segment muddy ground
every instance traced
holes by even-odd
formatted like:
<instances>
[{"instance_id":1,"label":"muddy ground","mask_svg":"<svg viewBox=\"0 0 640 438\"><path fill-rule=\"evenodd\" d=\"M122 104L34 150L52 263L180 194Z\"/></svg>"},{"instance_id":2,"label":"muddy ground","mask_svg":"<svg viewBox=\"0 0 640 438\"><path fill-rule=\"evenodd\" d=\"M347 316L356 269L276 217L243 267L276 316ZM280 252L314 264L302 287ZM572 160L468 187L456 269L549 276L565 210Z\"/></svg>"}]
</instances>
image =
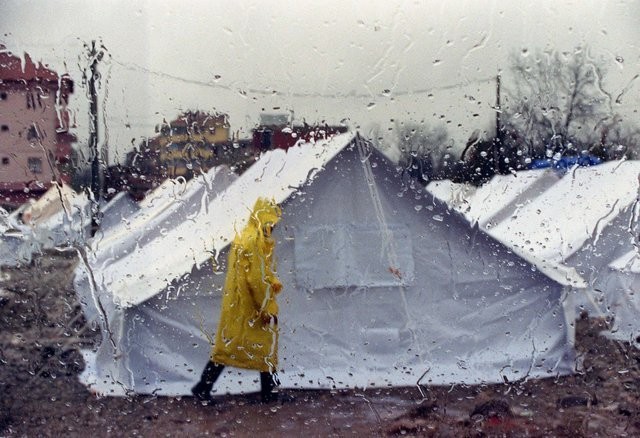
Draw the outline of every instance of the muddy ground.
<instances>
[{"instance_id":1,"label":"muddy ground","mask_svg":"<svg viewBox=\"0 0 640 438\"><path fill-rule=\"evenodd\" d=\"M71 276L77 258L72 254L46 254L36 259L29 267L0 270L0 436L250 436L434 436L457 437L506 436L640 436L640 352L629 345L608 340L597 333L605 327L604 321L583 317L577 324L577 347L584 372L569 377L525 382L507 382L497 385L418 388L369 388L365 390L321 391L285 390L282 394L289 400L268 404L259 403L256 394L217 397L215 405L205 405L189 397L178 398L145 396L121 397L99 397L89 392L76 378L84 366L78 348L92 345L99 339L98 332L86 325L72 289Z\"/></svg>"}]
</instances>

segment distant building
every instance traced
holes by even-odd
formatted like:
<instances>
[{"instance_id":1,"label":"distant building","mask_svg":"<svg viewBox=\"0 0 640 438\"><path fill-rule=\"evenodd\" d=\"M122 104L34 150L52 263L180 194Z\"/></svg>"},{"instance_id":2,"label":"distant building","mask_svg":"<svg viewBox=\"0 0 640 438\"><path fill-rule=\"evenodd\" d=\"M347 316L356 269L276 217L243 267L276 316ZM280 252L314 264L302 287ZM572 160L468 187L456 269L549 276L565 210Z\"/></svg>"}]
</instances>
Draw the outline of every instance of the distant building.
<instances>
[{"instance_id":1,"label":"distant building","mask_svg":"<svg viewBox=\"0 0 640 438\"><path fill-rule=\"evenodd\" d=\"M293 124L292 117L287 114L276 113L276 114L265 113L260 115L260 125L253 132L252 142L255 149L262 151L273 149L287 149L295 144L299 141L307 142L316 140L325 139L335 134L347 132L347 126L311 125L306 124L298 125Z\"/></svg>"},{"instance_id":2,"label":"distant building","mask_svg":"<svg viewBox=\"0 0 640 438\"><path fill-rule=\"evenodd\" d=\"M229 143L230 137L230 127L227 116L223 114L211 114L197 111L195 112L186 112L173 121L159 125L155 129L160 134L148 140L145 146L157 162L167 173L168 177L186 176L194 170L201 169L205 171L217 163L216 156L221 153L222 145Z\"/></svg>"},{"instance_id":3,"label":"distant building","mask_svg":"<svg viewBox=\"0 0 640 438\"><path fill-rule=\"evenodd\" d=\"M255 152L251 147L251 141L232 138L227 114L214 114L198 111L190 111L182 114L170 122L164 122L156 127L157 136L146 139L133 151L127 154L124 165L110 168L107 177L107 190L112 189L111 193L126 190L136 198L143 197L145 192L155 187L166 178L182 177L189 179L201 172L205 172L213 167L224 164L240 171L254 160Z\"/></svg>"},{"instance_id":4,"label":"distant building","mask_svg":"<svg viewBox=\"0 0 640 438\"><path fill-rule=\"evenodd\" d=\"M292 125L289 114L261 114L260 125L254 130L252 139L239 139L231 135L230 125L226 114L211 114L199 111L190 111L181 115L171 122L164 122L156 127L156 136L146 139L133 151L128 153L124 164L110 167L106 175L107 198L121 191L127 191L136 199L140 199L150 190L156 187L167 178L183 177L189 179L218 165L226 165L239 175L254 162L261 152L276 148L287 149L300 140L305 142L327 138L338 133L346 132L348 127L321 125Z\"/></svg>"},{"instance_id":5,"label":"distant building","mask_svg":"<svg viewBox=\"0 0 640 438\"><path fill-rule=\"evenodd\" d=\"M38 197L50 187L53 180L66 180L71 163L72 145L76 140L74 135L70 133L70 117L67 108L69 96L73 93L74 83L67 74L60 75L39 63L34 63L28 54L24 54L24 59L14 55L0 44L0 204L11 206L21 203L30 198Z\"/></svg>"}]
</instances>

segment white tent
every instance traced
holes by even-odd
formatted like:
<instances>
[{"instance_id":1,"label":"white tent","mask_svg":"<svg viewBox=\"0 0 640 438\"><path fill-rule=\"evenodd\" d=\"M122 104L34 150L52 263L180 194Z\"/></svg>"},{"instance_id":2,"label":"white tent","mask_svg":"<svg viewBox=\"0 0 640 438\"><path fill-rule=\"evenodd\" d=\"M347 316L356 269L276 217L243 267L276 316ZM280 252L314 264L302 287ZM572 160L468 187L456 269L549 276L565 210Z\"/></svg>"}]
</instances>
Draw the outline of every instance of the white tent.
<instances>
[{"instance_id":1,"label":"white tent","mask_svg":"<svg viewBox=\"0 0 640 438\"><path fill-rule=\"evenodd\" d=\"M100 219L99 228L103 233L107 230L117 226L121 223L126 221L139 210L139 204L126 192L124 191L117 194L108 202L100 208L101 217Z\"/></svg>"},{"instance_id":2,"label":"white tent","mask_svg":"<svg viewBox=\"0 0 640 438\"><path fill-rule=\"evenodd\" d=\"M90 240L91 222L91 204L86 194L76 192L67 185L55 185L37 200L25 204L10 214L0 210L0 266L13 266L30 263L34 254L47 249L70 247L81 249L91 240L89 254L94 258L106 255L108 250L113 254L142 243L139 239L153 236L153 230L158 233L171 226L170 219L165 225L161 221L171 217L175 220L182 220L199 209L204 202L230 184L237 177L224 165L188 181L182 179L166 180L137 204L126 192L119 193L108 202L101 201L99 227L96 238ZM171 216L180 209L184 216ZM95 312L87 314L93 319Z\"/></svg>"},{"instance_id":3,"label":"white tent","mask_svg":"<svg viewBox=\"0 0 640 438\"><path fill-rule=\"evenodd\" d=\"M527 226L518 230L512 226L506 231L500 226L505 222L509 224L513 221L523 219L519 213L521 209L557 182L560 178L553 170L546 169L520 172L515 175L497 175L489 182L478 188L469 184L454 183L448 180L435 181L428 184L427 191L435 198L444 202L455 211L463 215L472 226L478 225L481 229L510 248L517 254L527 260L548 276L561 284L576 287L586 287L585 280L572 268L557 262L556 258L549 259L535 250L546 246L533 247L528 244L537 231L545 231L544 227L536 231Z\"/></svg>"},{"instance_id":4,"label":"white tent","mask_svg":"<svg viewBox=\"0 0 640 438\"><path fill-rule=\"evenodd\" d=\"M0 241L0 264L7 266L15 266L19 264L30 263L34 254L51 248L82 244L88 236L91 224L90 203L85 194L76 192L66 184L53 184L51 188L38 199L22 206L10 214L6 220L12 225L3 232Z\"/></svg>"},{"instance_id":5,"label":"white tent","mask_svg":"<svg viewBox=\"0 0 640 438\"><path fill-rule=\"evenodd\" d=\"M6 231L9 227L10 226L8 220L9 214L6 210L1 207L0 208L0 233L2 233Z\"/></svg>"},{"instance_id":6,"label":"white tent","mask_svg":"<svg viewBox=\"0 0 640 438\"><path fill-rule=\"evenodd\" d=\"M435 197L446 202L455 210L463 213L471 223L478 223L483 230L544 271L552 270L563 274L555 277L558 281L575 287L574 299L577 307L602 315L616 316L621 324L627 327L635 325L635 332L640 332L640 313L635 312L640 306L639 299L623 287L616 287L622 271L609 266L625 254L637 253L638 225L638 205L640 161L607 162L593 167L575 167L555 183L527 187L525 181L552 181L552 170L533 170L505 176L497 176L480 188L475 189L463 184L456 184L446 181L429 183L428 190ZM509 187L509 195L505 195L505 187ZM621 310L621 306L628 306L627 310ZM633 318L627 322L620 318Z\"/></svg>"},{"instance_id":7,"label":"white tent","mask_svg":"<svg viewBox=\"0 0 640 438\"><path fill-rule=\"evenodd\" d=\"M104 228L89 242L88 263L100 272L107 271L109 266L134 254L143 253L145 246L181 225L189 226L198 214L209 212L213 201L217 195L226 189L238 177L226 166L219 166L188 181L182 179L169 179L165 181L140 201L135 211L110 227ZM93 287L78 287L80 301L84 308L85 317L90 321L94 321L101 311L100 297L93 294ZM113 212L108 210L104 212L107 218L113 216ZM133 266L130 276L138 270L139 266Z\"/></svg>"},{"instance_id":8,"label":"white tent","mask_svg":"<svg viewBox=\"0 0 640 438\"><path fill-rule=\"evenodd\" d=\"M30 263L34 254L53 248L83 247L89 238L91 230L91 202L85 193L76 192L66 184L55 184L38 199L24 204L3 219L4 225L0 225L0 265L7 266ZM100 212L101 218L99 226L102 233L124 221L138 209L137 204L124 192L117 195L107 203L101 202Z\"/></svg>"},{"instance_id":9,"label":"white tent","mask_svg":"<svg viewBox=\"0 0 640 438\"><path fill-rule=\"evenodd\" d=\"M406 187L390 161L351 133L325 141L266 153L204 211L170 229L124 257L90 269L107 316L102 343L95 352L84 352L87 365L82 381L102 393L120 394L126 391L162 394L188 394L207 360L218 317L227 247L237 229L241 229L255 200L260 196L274 198L283 208L283 218L275 232L279 276L285 286L280 298L280 378L284 387L301 388L357 387L424 384L476 383L552 376L571 373L573 364L572 335L562 310L563 288L497 242L473 228L444 205ZM257 390L257 373L228 368L216 386L217 391L234 393ZM76 288L91 288L86 270L78 269ZM211 267L211 256L217 260L217 270Z\"/></svg>"},{"instance_id":10,"label":"white tent","mask_svg":"<svg viewBox=\"0 0 640 438\"><path fill-rule=\"evenodd\" d=\"M91 225L90 201L85 193L78 193L66 184L53 184L51 188L43 195L24 209L21 218L23 222L31 228L32 239L40 244L42 249L47 249L69 244L84 243L89 234Z\"/></svg>"},{"instance_id":11,"label":"white tent","mask_svg":"<svg viewBox=\"0 0 640 438\"><path fill-rule=\"evenodd\" d=\"M9 214L5 209L0 209L0 266L14 267L23 264L30 264L32 255L35 250L34 246L29 238L30 234L30 229L18 219L24 208L20 208Z\"/></svg>"},{"instance_id":12,"label":"white tent","mask_svg":"<svg viewBox=\"0 0 640 438\"><path fill-rule=\"evenodd\" d=\"M608 272L603 283L603 289L616 291L616 294L609 294L610 298L606 302L608 308L614 316L614 323L608 335L613 338L631 343L640 348L640 251L634 249L613 261L608 267L613 272Z\"/></svg>"}]
</instances>

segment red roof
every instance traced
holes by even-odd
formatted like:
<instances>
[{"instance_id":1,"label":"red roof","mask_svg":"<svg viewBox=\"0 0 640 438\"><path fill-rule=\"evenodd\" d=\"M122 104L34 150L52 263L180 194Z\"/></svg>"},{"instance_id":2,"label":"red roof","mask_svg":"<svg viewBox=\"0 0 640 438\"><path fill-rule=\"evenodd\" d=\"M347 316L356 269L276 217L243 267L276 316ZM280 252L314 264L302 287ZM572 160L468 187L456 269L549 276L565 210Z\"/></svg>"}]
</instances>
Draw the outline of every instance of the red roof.
<instances>
[{"instance_id":1,"label":"red roof","mask_svg":"<svg viewBox=\"0 0 640 438\"><path fill-rule=\"evenodd\" d=\"M58 82L58 74L46 67L40 62L36 64L27 53L24 54L24 66L22 59L11 52L4 46L0 44L0 81L47 81Z\"/></svg>"}]
</instances>

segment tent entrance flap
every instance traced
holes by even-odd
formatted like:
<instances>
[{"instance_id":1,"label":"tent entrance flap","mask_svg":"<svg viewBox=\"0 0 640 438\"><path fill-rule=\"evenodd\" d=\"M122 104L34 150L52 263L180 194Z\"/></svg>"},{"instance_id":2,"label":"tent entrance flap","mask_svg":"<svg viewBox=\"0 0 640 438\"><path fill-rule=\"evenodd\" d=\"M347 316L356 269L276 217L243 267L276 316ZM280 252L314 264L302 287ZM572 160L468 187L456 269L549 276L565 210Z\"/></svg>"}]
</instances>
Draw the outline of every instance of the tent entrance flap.
<instances>
[{"instance_id":1,"label":"tent entrance flap","mask_svg":"<svg viewBox=\"0 0 640 438\"><path fill-rule=\"evenodd\" d=\"M299 287L308 290L314 290L339 287L386 287L409 286L414 283L414 264L411 235L408 228L400 224L390 224L388 229L394 244L394 257L397 261L397 265L392 267L389 263L390 258L388 253L390 246L381 241L378 224L333 224L331 225L305 225L295 228L295 268L296 282Z\"/></svg>"}]
</instances>

